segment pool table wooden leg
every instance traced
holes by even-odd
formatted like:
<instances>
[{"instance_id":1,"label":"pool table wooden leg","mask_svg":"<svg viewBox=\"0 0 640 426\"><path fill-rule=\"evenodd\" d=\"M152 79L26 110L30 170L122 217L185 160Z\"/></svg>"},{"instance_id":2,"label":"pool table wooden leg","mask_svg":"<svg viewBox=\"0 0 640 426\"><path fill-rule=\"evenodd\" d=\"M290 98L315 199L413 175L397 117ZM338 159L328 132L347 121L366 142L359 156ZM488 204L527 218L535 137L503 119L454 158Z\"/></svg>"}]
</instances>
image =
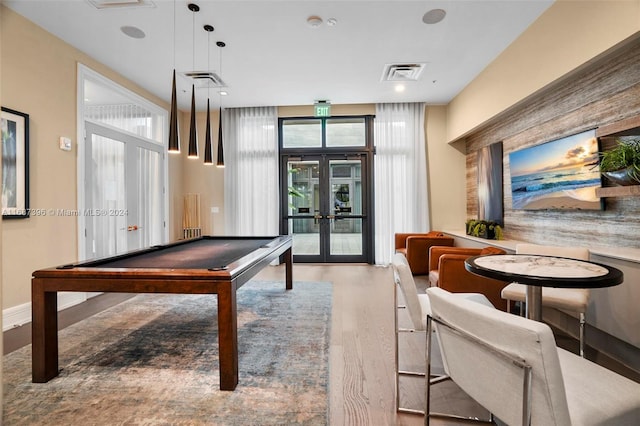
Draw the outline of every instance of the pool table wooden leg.
<instances>
[{"instance_id":1,"label":"pool table wooden leg","mask_svg":"<svg viewBox=\"0 0 640 426\"><path fill-rule=\"evenodd\" d=\"M220 288L217 295L218 299L218 317L219 351L220 390L234 390L238 382L238 354L237 321L236 293L233 282L221 283Z\"/></svg>"},{"instance_id":2,"label":"pool table wooden leg","mask_svg":"<svg viewBox=\"0 0 640 426\"><path fill-rule=\"evenodd\" d=\"M42 289L43 283L41 279L33 278L32 283L32 381L35 383L43 383L48 381L58 375L58 341L57 292L46 292Z\"/></svg>"}]
</instances>

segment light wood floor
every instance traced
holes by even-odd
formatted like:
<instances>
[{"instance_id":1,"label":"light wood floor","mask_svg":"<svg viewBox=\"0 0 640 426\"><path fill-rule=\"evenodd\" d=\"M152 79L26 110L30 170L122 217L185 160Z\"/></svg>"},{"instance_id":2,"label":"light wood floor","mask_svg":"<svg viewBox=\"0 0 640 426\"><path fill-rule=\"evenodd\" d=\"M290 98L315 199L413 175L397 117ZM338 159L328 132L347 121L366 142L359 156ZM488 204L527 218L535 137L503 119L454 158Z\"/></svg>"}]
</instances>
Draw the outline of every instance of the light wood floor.
<instances>
[{"instance_id":1,"label":"light wood floor","mask_svg":"<svg viewBox=\"0 0 640 426\"><path fill-rule=\"evenodd\" d=\"M367 265L323 265L293 264L294 281L327 281L333 283L333 300L330 357L330 425L424 425L424 419L421 415L399 414L395 411L394 340L393 280L390 268ZM451 385L445 384L432 398L439 411L469 409L479 416L485 417L486 413ZM402 394L417 396L415 401L408 401L407 405L417 408L423 408L423 382L419 379L409 379L401 383ZM423 366L423 346L419 341L413 345L409 344L414 357L404 351L402 356L410 365ZM284 272L281 266L267 268L256 277L260 279L282 279ZM435 419L430 423L435 426L456 424Z\"/></svg>"},{"instance_id":2,"label":"light wood floor","mask_svg":"<svg viewBox=\"0 0 640 426\"><path fill-rule=\"evenodd\" d=\"M422 415L398 414L395 409L395 380L394 354L395 348L394 317L394 285L390 268L376 266L346 264L332 265L293 264L294 281L327 281L333 283L333 298L330 358L330 381L329 388L331 425L388 425L409 426L425 424ZM488 413L451 382L444 382L432 387L431 406L433 411L487 419ZM414 371L424 371L424 340L406 340L402 337L400 349L401 368ZM403 379L400 384L403 406L420 409L424 409L424 379ZM587 347L587 358L640 383L638 374ZM577 353L577 341L555 330L558 346ZM265 268L257 277L264 279L283 279L284 271L282 266ZM469 422L431 418L431 426L465 425ZM400 316L400 326L409 327L408 319ZM421 335L409 334L413 339Z\"/></svg>"},{"instance_id":3,"label":"light wood floor","mask_svg":"<svg viewBox=\"0 0 640 426\"><path fill-rule=\"evenodd\" d=\"M394 345L394 310L393 297L394 287L391 269L377 266L348 264L326 265L293 264L294 281L324 281L333 283L333 300L330 347L330 376L329 389L331 425L372 425L377 426L392 425L405 426L422 425L424 421L423 415L397 414L395 408ZM477 416L486 419L486 412L472 401L451 382L437 385L432 395L432 408L436 411ZM70 308L59 316L61 325L66 326L122 300L130 295L106 294L93 299L82 308ZM402 367L408 369L423 369L424 343L417 340L403 340L401 350ZM415 408L424 408L424 388L422 379L404 379L400 384L403 404ZM30 343L30 327L26 326L4 333L5 353ZM269 266L257 275L255 279L284 280L284 266ZM432 419L431 424L435 426L443 426L468 423Z\"/></svg>"}]
</instances>

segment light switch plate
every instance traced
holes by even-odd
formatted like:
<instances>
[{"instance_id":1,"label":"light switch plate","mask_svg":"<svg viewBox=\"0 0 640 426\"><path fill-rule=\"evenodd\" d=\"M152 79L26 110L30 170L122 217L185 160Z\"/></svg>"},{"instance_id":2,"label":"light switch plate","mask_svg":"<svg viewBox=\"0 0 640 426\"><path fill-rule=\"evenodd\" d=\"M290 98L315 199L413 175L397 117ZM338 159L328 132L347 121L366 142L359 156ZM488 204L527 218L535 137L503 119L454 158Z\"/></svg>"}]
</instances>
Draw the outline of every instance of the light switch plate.
<instances>
[{"instance_id":1,"label":"light switch plate","mask_svg":"<svg viewBox=\"0 0 640 426\"><path fill-rule=\"evenodd\" d=\"M71 139L66 137L60 137L59 142L59 146L61 150L67 151L71 151L72 147Z\"/></svg>"}]
</instances>

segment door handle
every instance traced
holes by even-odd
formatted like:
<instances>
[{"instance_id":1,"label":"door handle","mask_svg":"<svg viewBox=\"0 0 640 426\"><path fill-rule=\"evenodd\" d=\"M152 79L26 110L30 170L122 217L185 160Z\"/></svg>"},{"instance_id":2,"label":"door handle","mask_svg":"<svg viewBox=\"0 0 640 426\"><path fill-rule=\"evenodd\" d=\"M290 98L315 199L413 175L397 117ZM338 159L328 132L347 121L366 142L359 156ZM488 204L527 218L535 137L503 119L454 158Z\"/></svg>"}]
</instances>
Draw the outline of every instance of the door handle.
<instances>
[{"instance_id":1,"label":"door handle","mask_svg":"<svg viewBox=\"0 0 640 426\"><path fill-rule=\"evenodd\" d=\"M128 226L127 229L128 232L135 231L136 231L141 228L137 225L130 225L132 226Z\"/></svg>"},{"instance_id":2,"label":"door handle","mask_svg":"<svg viewBox=\"0 0 640 426\"><path fill-rule=\"evenodd\" d=\"M319 214L316 214L312 217L317 220L318 219L329 219L331 220L336 218L336 216L332 214L324 216Z\"/></svg>"}]
</instances>

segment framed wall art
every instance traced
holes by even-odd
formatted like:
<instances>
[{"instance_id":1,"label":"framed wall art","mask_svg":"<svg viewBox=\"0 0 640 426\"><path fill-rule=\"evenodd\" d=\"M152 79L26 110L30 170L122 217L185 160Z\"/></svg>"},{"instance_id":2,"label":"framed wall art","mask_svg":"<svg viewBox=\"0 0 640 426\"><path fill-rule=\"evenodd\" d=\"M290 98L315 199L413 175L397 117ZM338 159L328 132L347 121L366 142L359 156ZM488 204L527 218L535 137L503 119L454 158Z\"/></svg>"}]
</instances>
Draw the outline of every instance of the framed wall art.
<instances>
[{"instance_id":1,"label":"framed wall art","mask_svg":"<svg viewBox=\"0 0 640 426\"><path fill-rule=\"evenodd\" d=\"M2 107L0 120L2 143L2 218L29 218L29 115L17 111Z\"/></svg>"},{"instance_id":2,"label":"framed wall art","mask_svg":"<svg viewBox=\"0 0 640 426\"><path fill-rule=\"evenodd\" d=\"M602 179L599 167L599 147L594 128L593 129L509 153L511 179L512 201L512 209L535 210L604 210L604 200L596 195L596 189L602 187Z\"/></svg>"}]
</instances>

